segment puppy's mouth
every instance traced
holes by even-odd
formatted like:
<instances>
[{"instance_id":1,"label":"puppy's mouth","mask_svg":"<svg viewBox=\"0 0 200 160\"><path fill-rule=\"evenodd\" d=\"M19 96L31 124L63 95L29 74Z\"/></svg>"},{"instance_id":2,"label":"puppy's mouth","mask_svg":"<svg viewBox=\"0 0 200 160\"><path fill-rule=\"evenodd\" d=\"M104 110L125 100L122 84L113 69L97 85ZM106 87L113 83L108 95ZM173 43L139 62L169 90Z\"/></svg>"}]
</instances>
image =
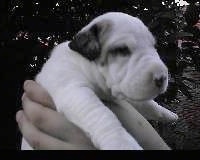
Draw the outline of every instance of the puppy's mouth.
<instances>
[{"instance_id":1,"label":"puppy's mouth","mask_svg":"<svg viewBox=\"0 0 200 160\"><path fill-rule=\"evenodd\" d=\"M151 100L157 97L158 96L151 96L153 97L143 98L128 98L126 99L129 103L129 101L134 101L138 102Z\"/></svg>"},{"instance_id":2,"label":"puppy's mouth","mask_svg":"<svg viewBox=\"0 0 200 160\"><path fill-rule=\"evenodd\" d=\"M154 99L160 95L166 92L167 88L167 86L163 85L163 86L159 88L157 87L152 88L149 90L142 91L145 93L143 95L140 90L138 93L140 95L138 95L132 91L131 91L128 89L124 89L119 85L114 85L111 90L113 98L114 98L122 100L128 100L140 102L141 101L146 101ZM136 90L135 92L137 92ZM147 94L148 93L150 94Z\"/></svg>"},{"instance_id":3,"label":"puppy's mouth","mask_svg":"<svg viewBox=\"0 0 200 160\"><path fill-rule=\"evenodd\" d=\"M145 95L137 97L131 96L129 96L123 93L122 95L124 96L122 96L124 100L125 99L128 101L129 100L138 102L151 100L154 99L160 95L164 93L165 93L166 90L164 88L162 91L160 90L157 92L153 94Z\"/></svg>"},{"instance_id":4,"label":"puppy's mouth","mask_svg":"<svg viewBox=\"0 0 200 160\"><path fill-rule=\"evenodd\" d=\"M122 100L133 101L137 101L138 102L143 101L147 101L155 98L159 95L145 97L139 98L135 98L128 96L124 93L122 92L118 92L118 93L114 95L114 98Z\"/></svg>"}]
</instances>

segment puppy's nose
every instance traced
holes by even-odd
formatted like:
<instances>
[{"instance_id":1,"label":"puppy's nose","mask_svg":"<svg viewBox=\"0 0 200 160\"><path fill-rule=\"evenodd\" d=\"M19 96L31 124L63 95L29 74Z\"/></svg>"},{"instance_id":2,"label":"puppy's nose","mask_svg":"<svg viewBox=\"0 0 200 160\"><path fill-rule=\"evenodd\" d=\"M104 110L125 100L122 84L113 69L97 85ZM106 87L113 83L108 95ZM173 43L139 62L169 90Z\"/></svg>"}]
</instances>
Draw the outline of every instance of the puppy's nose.
<instances>
[{"instance_id":1,"label":"puppy's nose","mask_svg":"<svg viewBox=\"0 0 200 160\"><path fill-rule=\"evenodd\" d=\"M163 75L159 77L157 77L154 79L155 85L159 88L161 88L166 80L167 78L167 77Z\"/></svg>"}]
</instances>

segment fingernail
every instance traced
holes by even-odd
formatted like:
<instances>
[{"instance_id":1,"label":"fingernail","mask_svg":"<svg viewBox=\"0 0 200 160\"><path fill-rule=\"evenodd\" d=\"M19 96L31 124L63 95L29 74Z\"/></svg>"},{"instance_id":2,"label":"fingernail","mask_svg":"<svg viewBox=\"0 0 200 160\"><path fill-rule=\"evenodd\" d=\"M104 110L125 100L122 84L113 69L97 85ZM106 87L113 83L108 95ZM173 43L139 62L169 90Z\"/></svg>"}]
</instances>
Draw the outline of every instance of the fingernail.
<instances>
[{"instance_id":1,"label":"fingernail","mask_svg":"<svg viewBox=\"0 0 200 160\"><path fill-rule=\"evenodd\" d=\"M21 120L23 116L23 111L18 111L16 115L16 121L19 123Z\"/></svg>"}]
</instances>

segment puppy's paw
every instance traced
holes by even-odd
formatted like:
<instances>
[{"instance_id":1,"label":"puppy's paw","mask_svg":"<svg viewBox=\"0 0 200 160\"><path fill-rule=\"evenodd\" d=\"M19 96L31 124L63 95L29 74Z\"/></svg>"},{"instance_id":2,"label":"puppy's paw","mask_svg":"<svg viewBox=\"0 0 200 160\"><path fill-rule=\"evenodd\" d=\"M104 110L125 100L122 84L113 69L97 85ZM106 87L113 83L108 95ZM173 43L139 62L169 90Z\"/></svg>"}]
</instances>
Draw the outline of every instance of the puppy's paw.
<instances>
[{"instance_id":1,"label":"puppy's paw","mask_svg":"<svg viewBox=\"0 0 200 160\"><path fill-rule=\"evenodd\" d=\"M162 122L168 123L177 121L178 119L178 115L166 109L164 109L162 113L160 115L159 120Z\"/></svg>"}]
</instances>

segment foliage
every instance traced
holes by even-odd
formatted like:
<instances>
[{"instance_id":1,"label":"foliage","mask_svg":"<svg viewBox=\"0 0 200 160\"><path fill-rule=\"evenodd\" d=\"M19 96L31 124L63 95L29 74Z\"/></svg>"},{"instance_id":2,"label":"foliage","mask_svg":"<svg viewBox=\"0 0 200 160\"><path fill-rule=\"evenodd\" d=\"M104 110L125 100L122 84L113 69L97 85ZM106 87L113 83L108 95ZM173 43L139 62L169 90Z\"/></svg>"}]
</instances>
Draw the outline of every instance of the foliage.
<instances>
[{"instance_id":1,"label":"foliage","mask_svg":"<svg viewBox=\"0 0 200 160\"><path fill-rule=\"evenodd\" d=\"M200 63L198 63L200 59L199 46L199 31L187 26L186 20L191 23L196 23L198 19L195 18L199 12L198 10L193 13L195 7L191 7L184 18L183 7L179 7L173 0L162 1L150 0L148 2L143 0L138 1L124 0L115 0L114 6L112 1L100 0L95 1L89 0L85 1L79 0L74 1L54 0L48 3L37 0L28 1L18 0L13 0L9 5L9 11L7 15L7 21L3 18L4 22L2 27L5 31L0 33L3 38L1 45L16 45L19 47L21 45L20 52L31 49L29 60L26 69L26 76L31 78L37 73L41 66L48 57L49 50L55 45L67 39L69 39L83 26L96 16L109 11L121 11L141 18L154 34L157 40L157 48L162 59L167 65L169 69L171 78L169 84L169 88L167 93L158 99L162 101L169 102L175 98L178 91L180 91L189 98L192 98L188 87L184 82L184 80L194 82L194 80L183 76L183 70L189 66L194 68L199 71L200 67ZM22 44L26 40L27 46ZM180 39L183 42L180 47ZM194 1L190 5L194 6Z\"/></svg>"}]
</instances>

